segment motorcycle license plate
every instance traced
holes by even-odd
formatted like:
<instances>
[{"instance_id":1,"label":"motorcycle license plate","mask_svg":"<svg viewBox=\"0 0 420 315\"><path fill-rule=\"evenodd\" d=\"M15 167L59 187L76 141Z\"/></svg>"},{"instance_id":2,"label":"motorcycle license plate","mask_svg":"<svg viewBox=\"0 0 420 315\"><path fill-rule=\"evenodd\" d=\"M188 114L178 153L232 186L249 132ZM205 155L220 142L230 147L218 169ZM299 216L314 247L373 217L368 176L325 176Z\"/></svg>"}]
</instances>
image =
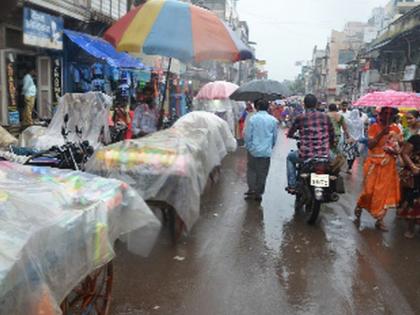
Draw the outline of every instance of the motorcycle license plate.
<instances>
[{"instance_id":1,"label":"motorcycle license plate","mask_svg":"<svg viewBox=\"0 0 420 315\"><path fill-rule=\"evenodd\" d=\"M330 183L328 174L319 174L311 173L311 175L310 182L311 186L325 188L329 187Z\"/></svg>"}]
</instances>

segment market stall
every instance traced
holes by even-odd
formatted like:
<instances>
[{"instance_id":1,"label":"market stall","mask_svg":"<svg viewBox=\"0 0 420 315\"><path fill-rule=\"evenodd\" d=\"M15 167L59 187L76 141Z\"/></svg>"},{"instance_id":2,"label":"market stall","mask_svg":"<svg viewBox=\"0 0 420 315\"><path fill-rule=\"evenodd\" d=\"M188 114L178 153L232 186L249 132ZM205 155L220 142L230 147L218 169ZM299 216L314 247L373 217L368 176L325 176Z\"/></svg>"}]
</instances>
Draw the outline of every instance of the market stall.
<instances>
[{"instance_id":1,"label":"market stall","mask_svg":"<svg viewBox=\"0 0 420 315\"><path fill-rule=\"evenodd\" d=\"M114 47L104 40L98 37L66 29L64 30L65 38L65 64L64 71L66 84L65 89L66 92L81 93L92 91L101 91L109 95L115 94L121 84L126 85L130 95L134 96L141 82L144 75L150 79L150 69L145 66L140 60L126 53L116 51Z\"/></svg>"},{"instance_id":2,"label":"market stall","mask_svg":"<svg viewBox=\"0 0 420 315\"><path fill-rule=\"evenodd\" d=\"M101 178L91 174L47 168L29 167L7 162L0 162L0 314L30 315L35 314L61 314L60 304L85 277L110 262L114 256L113 246L116 239L120 238L127 242L128 249L137 254L147 254L151 247L160 229L160 224L149 208L138 194L126 184L116 180ZM96 292L87 299L84 295L85 308L98 302L109 308L109 300L98 301L109 297L109 280L111 275L107 266L103 286L106 291L103 296ZM84 294L82 289L76 294ZM66 304L66 309L72 305Z\"/></svg>"},{"instance_id":3,"label":"market stall","mask_svg":"<svg viewBox=\"0 0 420 315\"><path fill-rule=\"evenodd\" d=\"M157 132L143 138L121 142L97 150L86 166L87 171L106 177L121 179L135 188L146 201L163 201L172 207L185 225L188 231L199 217L200 207L200 196L204 189L209 175L214 168L219 165L226 154L236 149L236 141L233 137L226 122L213 114L204 112L193 112L182 117L172 128Z\"/></svg>"}]
</instances>

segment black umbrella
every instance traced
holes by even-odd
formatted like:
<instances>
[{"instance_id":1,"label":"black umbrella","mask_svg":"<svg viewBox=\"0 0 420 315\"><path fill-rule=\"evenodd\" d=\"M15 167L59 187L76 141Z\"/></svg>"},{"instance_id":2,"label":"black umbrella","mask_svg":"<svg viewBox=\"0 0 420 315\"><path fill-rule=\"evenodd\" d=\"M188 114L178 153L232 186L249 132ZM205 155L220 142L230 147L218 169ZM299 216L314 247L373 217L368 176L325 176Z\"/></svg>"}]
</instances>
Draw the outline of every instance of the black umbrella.
<instances>
[{"instance_id":1,"label":"black umbrella","mask_svg":"<svg viewBox=\"0 0 420 315\"><path fill-rule=\"evenodd\" d=\"M237 101L255 101L261 99L267 100L269 101L278 99L282 96L286 96L288 93L288 89L284 85L277 81L273 80L253 80L243 85L230 96L230 99Z\"/></svg>"}]
</instances>

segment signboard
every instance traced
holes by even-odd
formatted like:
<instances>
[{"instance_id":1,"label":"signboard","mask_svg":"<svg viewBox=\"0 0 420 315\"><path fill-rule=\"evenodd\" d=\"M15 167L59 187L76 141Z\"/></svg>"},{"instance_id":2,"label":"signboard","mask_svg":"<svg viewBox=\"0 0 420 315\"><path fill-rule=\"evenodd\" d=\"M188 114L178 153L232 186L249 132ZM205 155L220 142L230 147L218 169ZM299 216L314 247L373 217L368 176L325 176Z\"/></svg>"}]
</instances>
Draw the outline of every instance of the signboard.
<instances>
[{"instance_id":1,"label":"signboard","mask_svg":"<svg viewBox=\"0 0 420 315\"><path fill-rule=\"evenodd\" d=\"M62 96L62 73L61 58L55 56L52 60L52 90L53 88L52 95L52 101L53 105L57 105L60 97Z\"/></svg>"},{"instance_id":2,"label":"signboard","mask_svg":"<svg viewBox=\"0 0 420 315\"><path fill-rule=\"evenodd\" d=\"M417 65L413 64L405 67L404 76L403 81L414 81L416 76Z\"/></svg>"},{"instance_id":3,"label":"signboard","mask_svg":"<svg viewBox=\"0 0 420 315\"><path fill-rule=\"evenodd\" d=\"M52 49L62 50L63 46L63 33L64 23L61 17L54 16L25 7L23 17L24 18L23 25L23 40L24 44L41 47Z\"/></svg>"},{"instance_id":4,"label":"signboard","mask_svg":"<svg viewBox=\"0 0 420 315\"><path fill-rule=\"evenodd\" d=\"M15 68L15 56L12 52L7 54L6 63L6 73L7 87L9 102L9 111L16 111L17 109L17 88Z\"/></svg>"}]
</instances>

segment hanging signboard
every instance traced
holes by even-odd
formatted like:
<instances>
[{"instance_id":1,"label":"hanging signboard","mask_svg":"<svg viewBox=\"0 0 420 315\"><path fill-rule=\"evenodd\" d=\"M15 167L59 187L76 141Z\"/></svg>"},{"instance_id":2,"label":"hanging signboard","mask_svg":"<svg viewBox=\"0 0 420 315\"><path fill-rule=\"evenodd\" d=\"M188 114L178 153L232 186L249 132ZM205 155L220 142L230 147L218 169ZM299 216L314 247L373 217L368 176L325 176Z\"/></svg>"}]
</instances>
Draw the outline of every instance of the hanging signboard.
<instances>
[{"instance_id":1,"label":"hanging signboard","mask_svg":"<svg viewBox=\"0 0 420 315\"><path fill-rule=\"evenodd\" d=\"M60 97L62 96L62 75L61 58L55 56L52 60L52 88L53 86L52 101L53 105L57 105Z\"/></svg>"},{"instance_id":2,"label":"hanging signboard","mask_svg":"<svg viewBox=\"0 0 420 315\"><path fill-rule=\"evenodd\" d=\"M24 18L23 25L23 40L24 44L46 48L53 49L62 50L63 46L63 31L64 25L63 18L51 15L25 7L23 17Z\"/></svg>"}]
</instances>

